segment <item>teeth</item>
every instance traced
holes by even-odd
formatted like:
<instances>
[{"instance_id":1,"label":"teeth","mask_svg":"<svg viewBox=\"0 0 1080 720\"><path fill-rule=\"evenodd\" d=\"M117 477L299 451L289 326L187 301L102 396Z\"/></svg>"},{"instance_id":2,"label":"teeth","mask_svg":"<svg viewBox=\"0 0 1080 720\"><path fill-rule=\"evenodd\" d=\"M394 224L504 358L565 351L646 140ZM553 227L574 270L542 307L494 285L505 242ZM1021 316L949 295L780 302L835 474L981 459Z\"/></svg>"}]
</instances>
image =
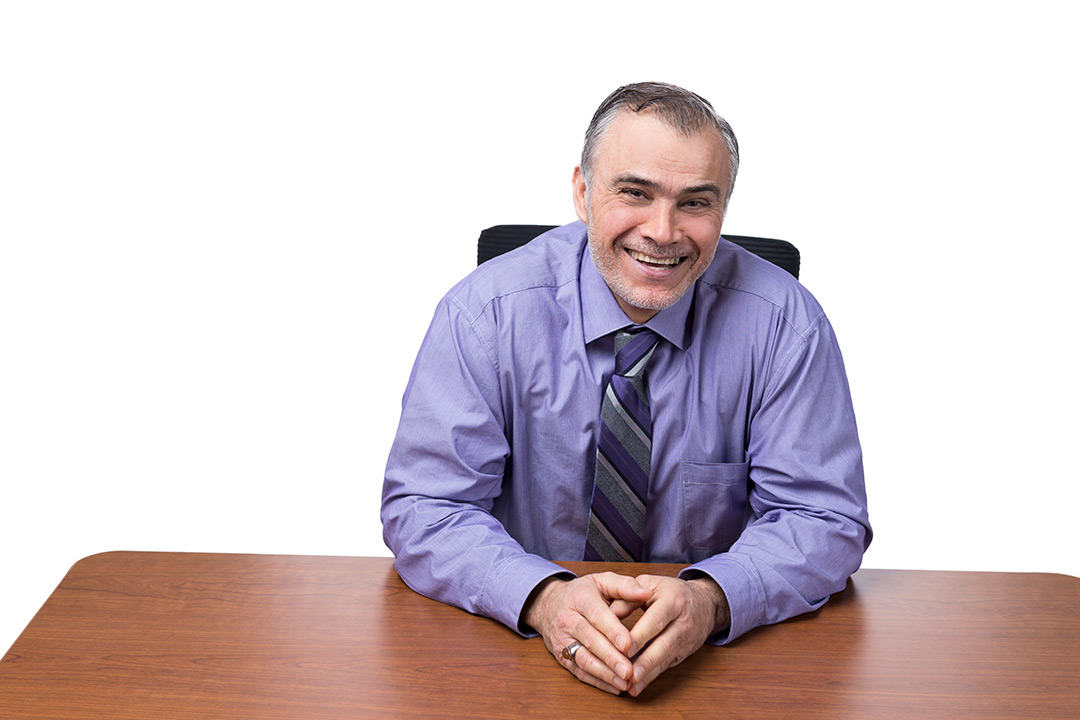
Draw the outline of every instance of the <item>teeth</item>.
<instances>
[{"instance_id":1,"label":"teeth","mask_svg":"<svg viewBox=\"0 0 1080 720\"><path fill-rule=\"evenodd\" d=\"M660 258L649 256L640 252L632 250L627 250L631 257L639 261L652 264L663 265L674 265L678 263L680 258L676 257L666 258Z\"/></svg>"}]
</instances>

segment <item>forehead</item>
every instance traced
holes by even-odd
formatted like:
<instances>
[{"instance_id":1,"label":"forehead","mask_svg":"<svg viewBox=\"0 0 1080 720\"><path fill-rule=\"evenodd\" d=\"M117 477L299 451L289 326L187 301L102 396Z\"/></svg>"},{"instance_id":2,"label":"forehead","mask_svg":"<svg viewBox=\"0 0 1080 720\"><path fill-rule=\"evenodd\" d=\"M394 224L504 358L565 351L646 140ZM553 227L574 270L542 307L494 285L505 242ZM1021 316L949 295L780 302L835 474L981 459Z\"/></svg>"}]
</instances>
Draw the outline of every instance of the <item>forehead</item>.
<instances>
[{"instance_id":1,"label":"forehead","mask_svg":"<svg viewBox=\"0 0 1080 720\"><path fill-rule=\"evenodd\" d=\"M613 118L597 145L594 162L594 173L598 172L608 177L624 174L630 174L658 181L686 181L678 184L697 184L708 181L726 189L729 181L729 158L727 146L718 130L710 126L690 135L685 135L652 112L633 113L623 111Z\"/></svg>"}]
</instances>

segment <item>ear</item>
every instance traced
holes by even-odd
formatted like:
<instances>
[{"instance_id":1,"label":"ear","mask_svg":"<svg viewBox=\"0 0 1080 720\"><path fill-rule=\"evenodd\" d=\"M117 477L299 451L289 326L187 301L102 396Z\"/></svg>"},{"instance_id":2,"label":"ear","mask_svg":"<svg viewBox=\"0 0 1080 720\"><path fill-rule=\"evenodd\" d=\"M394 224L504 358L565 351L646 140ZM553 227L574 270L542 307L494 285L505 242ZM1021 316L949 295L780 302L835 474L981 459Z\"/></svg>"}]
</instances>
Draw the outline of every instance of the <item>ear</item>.
<instances>
[{"instance_id":1,"label":"ear","mask_svg":"<svg viewBox=\"0 0 1080 720\"><path fill-rule=\"evenodd\" d=\"M573 173L572 180L573 200L577 216L583 222L588 222L587 190L583 173L580 166L575 166Z\"/></svg>"}]
</instances>

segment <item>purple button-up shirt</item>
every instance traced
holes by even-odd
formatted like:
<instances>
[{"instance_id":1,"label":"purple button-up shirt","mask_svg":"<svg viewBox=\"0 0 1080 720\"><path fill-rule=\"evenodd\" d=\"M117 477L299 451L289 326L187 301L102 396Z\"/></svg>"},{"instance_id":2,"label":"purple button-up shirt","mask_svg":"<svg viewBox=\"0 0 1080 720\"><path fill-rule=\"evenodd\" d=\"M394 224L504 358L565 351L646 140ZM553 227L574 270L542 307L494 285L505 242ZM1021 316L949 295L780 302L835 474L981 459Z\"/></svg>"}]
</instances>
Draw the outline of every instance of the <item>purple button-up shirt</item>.
<instances>
[{"instance_id":1,"label":"purple button-up shirt","mask_svg":"<svg viewBox=\"0 0 1080 720\"><path fill-rule=\"evenodd\" d=\"M601 393L614 368L613 333L631 324L596 269L587 248L585 226L579 222L548 232L521 249L484 264L451 290L439 304L405 391L401 421L386 468L382 510L385 538L404 582L420 593L500 621L520 632L519 615L531 591L544 579L565 570L549 561L582 559L593 485ZM647 387L654 425L644 561L692 563L682 574L708 574L722 587L731 607L731 628L714 642L730 640L752 628L816 609L857 569L870 538L860 448L843 362L832 329L816 300L787 272L721 239L714 261L689 293L645 323L662 337L647 369Z\"/></svg>"}]
</instances>

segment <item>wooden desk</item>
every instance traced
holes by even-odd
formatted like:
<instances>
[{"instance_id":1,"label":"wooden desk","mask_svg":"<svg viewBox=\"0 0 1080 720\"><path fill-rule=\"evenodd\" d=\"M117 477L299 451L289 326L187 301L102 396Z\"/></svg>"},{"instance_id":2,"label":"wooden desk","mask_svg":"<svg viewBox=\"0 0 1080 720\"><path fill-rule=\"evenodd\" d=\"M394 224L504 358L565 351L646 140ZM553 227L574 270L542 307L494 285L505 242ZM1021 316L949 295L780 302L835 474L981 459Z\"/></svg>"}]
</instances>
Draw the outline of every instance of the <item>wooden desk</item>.
<instances>
[{"instance_id":1,"label":"wooden desk","mask_svg":"<svg viewBox=\"0 0 1080 720\"><path fill-rule=\"evenodd\" d=\"M389 559L116 552L93 556L76 563L0 664L0 717L11 720L26 718L422 718L543 717L548 718L665 717L1080 718L1080 579L1063 575L863 570L818 613L752 632L725 648L707 647L655 681L641 698L613 697L580 683L554 662L539 640L523 640L499 624L418 596L401 583ZM568 563L577 572L604 566L597 563ZM679 566L641 566L648 571L674 573Z\"/></svg>"}]
</instances>

